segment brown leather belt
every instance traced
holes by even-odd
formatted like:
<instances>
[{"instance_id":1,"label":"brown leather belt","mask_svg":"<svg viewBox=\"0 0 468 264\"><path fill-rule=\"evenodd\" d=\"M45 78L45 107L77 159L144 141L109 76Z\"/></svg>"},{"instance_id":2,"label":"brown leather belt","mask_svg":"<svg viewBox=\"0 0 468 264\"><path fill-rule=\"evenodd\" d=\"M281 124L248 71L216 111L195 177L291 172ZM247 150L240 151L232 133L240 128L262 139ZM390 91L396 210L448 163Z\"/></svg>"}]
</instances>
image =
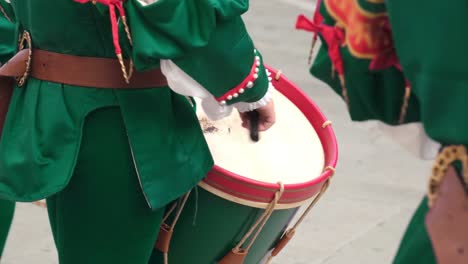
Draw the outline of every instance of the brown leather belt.
<instances>
[{"instance_id":1,"label":"brown leather belt","mask_svg":"<svg viewBox=\"0 0 468 264\"><path fill-rule=\"evenodd\" d=\"M84 57L57 53L36 49L23 49L14 56L13 58L0 68L0 77L13 77L18 78L30 76L41 80L70 85L95 88L127 89L134 88L150 88L163 87L167 86L167 81L165 77L159 69L143 72L134 72L131 77L128 84L122 75L121 66L117 59L90 57ZM31 66L28 71L28 64Z\"/></svg>"}]
</instances>

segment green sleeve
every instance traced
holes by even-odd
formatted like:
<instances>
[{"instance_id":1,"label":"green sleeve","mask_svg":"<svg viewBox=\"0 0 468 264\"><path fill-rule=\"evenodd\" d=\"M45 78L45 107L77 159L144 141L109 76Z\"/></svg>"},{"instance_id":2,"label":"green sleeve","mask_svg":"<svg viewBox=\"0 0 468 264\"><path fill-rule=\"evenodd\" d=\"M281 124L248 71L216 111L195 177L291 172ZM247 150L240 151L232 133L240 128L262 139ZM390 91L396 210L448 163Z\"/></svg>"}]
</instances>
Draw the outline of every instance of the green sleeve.
<instances>
[{"instance_id":1,"label":"green sleeve","mask_svg":"<svg viewBox=\"0 0 468 264\"><path fill-rule=\"evenodd\" d=\"M387 1L389 16L396 48L403 70L411 83L413 94L420 100L421 120L428 135L435 140L443 144L463 144L468 145L468 124L467 120L468 106L467 102L468 94L468 54L466 50L468 42L468 36L465 32L468 23L467 2L462 0L456 0L448 2L441 2L433 0L427 1L418 0L414 1L397 1Z\"/></svg>"},{"instance_id":2,"label":"green sleeve","mask_svg":"<svg viewBox=\"0 0 468 264\"><path fill-rule=\"evenodd\" d=\"M145 70L159 66L160 59L172 59L182 70L199 83L215 97L220 97L241 83L249 74L255 61L254 45L241 18L242 14L248 10L248 0L160 0L147 6L143 6L136 0L127 1L126 8L133 39L132 56L137 70ZM230 104L238 102L254 102L259 100L267 93L268 83L268 77L262 64L259 68L259 76L252 89L245 89L245 92L227 103Z\"/></svg>"},{"instance_id":3,"label":"green sleeve","mask_svg":"<svg viewBox=\"0 0 468 264\"><path fill-rule=\"evenodd\" d=\"M137 0L129 0L126 4L126 10L132 34L133 42L132 56L137 70L145 70L153 67L159 64L159 59L170 59L183 57L188 52L194 49L206 46L218 25L238 17L248 9L248 0L159 0L152 4L144 6Z\"/></svg>"},{"instance_id":4,"label":"green sleeve","mask_svg":"<svg viewBox=\"0 0 468 264\"><path fill-rule=\"evenodd\" d=\"M255 61L254 45L240 16L248 10L249 0L159 0L152 4L143 5L137 0L127 0L125 7L133 43L131 48L125 40L125 32L121 22L120 27L120 41L126 54L132 58L137 71L144 71L159 67L161 59L171 59L175 64L206 89L215 97L220 97L239 85L249 74ZM229 104L240 102L254 102L259 100L266 94L268 87L268 79L262 62L259 68L259 73L252 89L247 89L236 98L227 102ZM106 14L107 8L101 5L97 5L101 12Z\"/></svg>"},{"instance_id":5,"label":"green sleeve","mask_svg":"<svg viewBox=\"0 0 468 264\"><path fill-rule=\"evenodd\" d=\"M9 3L4 0L0 0L0 17L3 17L12 22L16 21L15 20L13 9L10 3Z\"/></svg>"},{"instance_id":6,"label":"green sleeve","mask_svg":"<svg viewBox=\"0 0 468 264\"><path fill-rule=\"evenodd\" d=\"M14 16L10 5L2 0L0 0L0 7L2 8L0 11L0 64L4 63L14 54L16 45L15 40L15 25L12 21Z\"/></svg>"}]
</instances>

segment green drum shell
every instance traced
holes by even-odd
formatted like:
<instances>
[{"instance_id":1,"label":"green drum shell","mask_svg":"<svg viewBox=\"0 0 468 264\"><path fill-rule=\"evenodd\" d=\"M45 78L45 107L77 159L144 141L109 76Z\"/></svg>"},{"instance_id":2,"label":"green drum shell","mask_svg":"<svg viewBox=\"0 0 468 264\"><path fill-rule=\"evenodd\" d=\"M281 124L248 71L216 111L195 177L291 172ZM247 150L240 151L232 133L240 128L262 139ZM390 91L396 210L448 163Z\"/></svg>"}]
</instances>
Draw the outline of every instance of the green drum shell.
<instances>
[{"instance_id":1,"label":"green drum shell","mask_svg":"<svg viewBox=\"0 0 468 264\"><path fill-rule=\"evenodd\" d=\"M215 264L233 249L264 211L264 209L255 208L231 202L215 195L201 188L197 188L191 194L178 222L177 222L171 242L168 257L170 264L185 264L189 263L200 264ZM263 259L268 251L272 249L290 223L298 208L275 210L255 241L246 258L244 264L257 264ZM149 264L163 264L163 254L155 248Z\"/></svg>"}]
</instances>

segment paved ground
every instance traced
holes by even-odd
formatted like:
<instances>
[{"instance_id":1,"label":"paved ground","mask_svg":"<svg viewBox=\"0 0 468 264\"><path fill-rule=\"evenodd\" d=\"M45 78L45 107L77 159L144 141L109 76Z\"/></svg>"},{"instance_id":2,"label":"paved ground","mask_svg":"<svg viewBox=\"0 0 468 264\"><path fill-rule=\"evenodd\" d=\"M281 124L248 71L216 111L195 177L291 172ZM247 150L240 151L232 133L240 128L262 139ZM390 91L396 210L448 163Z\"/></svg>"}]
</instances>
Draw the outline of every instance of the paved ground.
<instances>
[{"instance_id":1,"label":"paved ground","mask_svg":"<svg viewBox=\"0 0 468 264\"><path fill-rule=\"evenodd\" d=\"M390 263L405 227L414 209L424 193L430 165L411 156L392 140L386 137L371 123L350 123L344 103L331 90L308 74L307 57L310 44L311 34L294 31L294 24L296 16L301 13L311 14L314 2L304 0L253 0L251 4L251 10L245 18L258 47L263 53L268 64L283 70L286 75L306 91L333 123L334 128L340 144L340 159L337 173L330 190L309 217L289 247L275 260L275 264L383 264ZM45 210L28 204L19 204L18 208L2 264L57 264L56 255L47 221Z\"/></svg>"}]
</instances>

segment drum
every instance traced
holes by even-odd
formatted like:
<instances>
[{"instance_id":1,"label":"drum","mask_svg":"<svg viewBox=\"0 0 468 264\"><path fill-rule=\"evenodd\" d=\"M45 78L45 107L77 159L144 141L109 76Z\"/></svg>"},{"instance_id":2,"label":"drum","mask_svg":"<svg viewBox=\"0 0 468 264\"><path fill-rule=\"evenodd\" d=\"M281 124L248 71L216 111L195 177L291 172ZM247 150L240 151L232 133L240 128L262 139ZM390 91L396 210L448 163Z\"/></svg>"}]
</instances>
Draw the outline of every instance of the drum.
<instances>
[{"instance_id":1,"label":"drum","mask_svg":"<svg viewBox=\"0 0 468 264\"><path fill-rule=\"evenodd\" d=\"M277 114L277 123L269 130L260 134L260 139L257 143L250 140L248 130L242 128L239 114L235 111L227 118L217 121L210 121L200 108L196 111L216 165L198 186L170 208L163 222L154 253L150 262L152 264L168 263L175 264L197 263L206 264L218 263L223 264L255 264L269 260L281 250L291 238L295 230L304 217L300 217L298 222L290 230L286 230L300 207L308 204L306 214L318 200L328 186L336 165L338 152L334 133L329 122L315 104L296 86L278 71L268 68L272 75L275 90L273 96Z\"/></svg>"}]
</instances>

